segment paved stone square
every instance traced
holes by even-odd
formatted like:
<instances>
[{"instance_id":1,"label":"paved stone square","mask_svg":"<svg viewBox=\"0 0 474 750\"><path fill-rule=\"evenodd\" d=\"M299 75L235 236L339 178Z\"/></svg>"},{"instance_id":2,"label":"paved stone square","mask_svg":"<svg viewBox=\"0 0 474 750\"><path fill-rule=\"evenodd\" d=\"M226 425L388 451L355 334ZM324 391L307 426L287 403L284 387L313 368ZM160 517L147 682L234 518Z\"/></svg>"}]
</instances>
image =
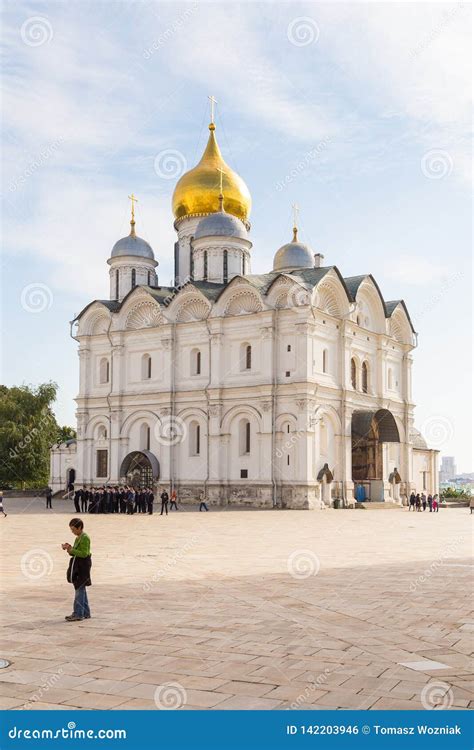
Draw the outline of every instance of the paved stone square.
<instances>
[{"instance_id":1,"label":"paved stone square","mask_svg":"<svg viewBox=\"0 0 474 750\"><path fill-rule=\"evenodd\" d=\"M191 507L168 516L85 516L86 529L92 540L92 587L88 589L93 619L69 624L63 617L71 612L73 590L65 575L68 559L60 545L71 538L67 522L74 514L69 501L55 501L53 511L44 510L42 501L6 500L7 519L0 518L2 603L0 655L13 663L0 672L0 707L10 709L58 708L63 709L281 709L304 708L327 709L472 708L473 642L471 539L473 518L467 509L443 509L437 514L391 510L293 511L213 510L204 514Z\"/></svg>"}]
</instances>

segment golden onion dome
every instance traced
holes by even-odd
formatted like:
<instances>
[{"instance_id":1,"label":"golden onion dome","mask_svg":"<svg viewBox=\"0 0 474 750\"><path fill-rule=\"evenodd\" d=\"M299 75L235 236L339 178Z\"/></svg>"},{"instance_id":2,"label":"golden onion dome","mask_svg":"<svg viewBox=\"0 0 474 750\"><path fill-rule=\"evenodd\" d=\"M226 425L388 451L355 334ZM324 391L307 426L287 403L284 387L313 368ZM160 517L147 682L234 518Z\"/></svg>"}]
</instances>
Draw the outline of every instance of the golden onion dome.
<instances>
[{"instance_id":1,"label":"golden onion dome","mask_svg":"<svg viewBox=\"0 0 474 750\"><path fill-rule=\"evenodd\" d=\"M251 197L248 189L243 179L225 163L215 137L215 126L212 122L209 126L210 133L207 145L200 162L192 169L180 178L173 193L172 206L174 215L177 220L184 217L205 215L219 211L220 177L219 170L222 170L222 191L225 196L225 208L227 212L247 223L251 208Z\"/></svg>"}]
</instances>

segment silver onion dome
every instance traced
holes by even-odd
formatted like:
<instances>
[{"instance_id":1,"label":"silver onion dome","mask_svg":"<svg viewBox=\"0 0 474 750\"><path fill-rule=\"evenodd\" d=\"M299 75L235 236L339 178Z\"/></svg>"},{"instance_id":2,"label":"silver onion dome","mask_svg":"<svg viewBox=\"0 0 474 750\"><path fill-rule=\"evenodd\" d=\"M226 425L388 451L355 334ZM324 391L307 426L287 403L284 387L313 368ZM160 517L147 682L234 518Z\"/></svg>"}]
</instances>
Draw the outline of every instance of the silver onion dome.
<instances>
[{"instance_id":1,"label":"silver onion dome","mask_svg":"<svg viewBox=\"0 0 474 750\"><path fill-rule=\"evenodd\" d=\"M312 251L309 247L299 242L297 238L297 231L294 227L293 234L293 241L282 246L275 254L273 268L274 271L282 271L297 268L310 268L314 267L314 259Z\"/></svg>"}]
</instances>

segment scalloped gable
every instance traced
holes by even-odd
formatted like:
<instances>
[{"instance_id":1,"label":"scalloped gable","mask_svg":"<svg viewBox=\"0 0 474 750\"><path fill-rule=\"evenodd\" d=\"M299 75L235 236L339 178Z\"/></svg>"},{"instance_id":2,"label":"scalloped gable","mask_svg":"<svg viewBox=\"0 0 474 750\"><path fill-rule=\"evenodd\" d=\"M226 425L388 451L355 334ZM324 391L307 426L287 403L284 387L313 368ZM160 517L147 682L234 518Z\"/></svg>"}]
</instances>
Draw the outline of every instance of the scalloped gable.
<instances>
[{"instance_id":1,"label":"scalloped gable","mask_svg":"<svg viewBox=\"0 0 474 750\"><path fill-rule=\"evenodd\" d=\"M414 327L406 305L403 299L398 300L386 301L387 318L390 318L395 311L398 306L400 305L404 312L407 318L412 331L415 335L417 333Z\"/></svg>"},{"instance_id":2,"label":"scalloped gable","mask_svg":"<svg viewBox=\"0 0 474 750\"><path fill-rule=\"evenodd\" d=\"M370 280L373 284L380 298L382 305L384 311L385 317L388 317L386 303L379 286L376 281L372 274L367 274L351 277L347 277L344 279L354 301L356 301L357 294L360 287L362 283L366 280Z\"/></svg>"}]
</instances>

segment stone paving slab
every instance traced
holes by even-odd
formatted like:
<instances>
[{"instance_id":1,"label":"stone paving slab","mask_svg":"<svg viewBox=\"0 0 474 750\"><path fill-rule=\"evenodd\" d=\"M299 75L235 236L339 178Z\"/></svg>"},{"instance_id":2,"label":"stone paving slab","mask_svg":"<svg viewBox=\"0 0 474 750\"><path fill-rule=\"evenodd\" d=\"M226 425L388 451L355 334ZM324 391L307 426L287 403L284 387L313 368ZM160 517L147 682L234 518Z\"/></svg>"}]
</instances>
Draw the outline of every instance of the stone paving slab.
<instances>
[{"instance_id":1,"label":"stone paving slab","mask_svg":"<svg viewBox=\"0 0 474 750\"><path fill-rule=\"evenodd\" d=\"M66 525L73 509L57 501L52 513L36 503L23 512L21 503L8 499L6 519L0 519L0 542L2 546L0 654L13 663L0 673L0 707L11 709L154 709L171 706L185 710L217 710L298 708L387 709L431 707L472 708L474 619L466 593L472 587L472 521L466 508L418 518L401 509L386 513L223 510L202 514L189 511L168 516L85 516L86 528L92 539L93 585L89 590L93 619L74 624L63 621L71 609L73 590L65 581L66 557L59 545L72 537Z\"/></svg>"}]
</instances>

